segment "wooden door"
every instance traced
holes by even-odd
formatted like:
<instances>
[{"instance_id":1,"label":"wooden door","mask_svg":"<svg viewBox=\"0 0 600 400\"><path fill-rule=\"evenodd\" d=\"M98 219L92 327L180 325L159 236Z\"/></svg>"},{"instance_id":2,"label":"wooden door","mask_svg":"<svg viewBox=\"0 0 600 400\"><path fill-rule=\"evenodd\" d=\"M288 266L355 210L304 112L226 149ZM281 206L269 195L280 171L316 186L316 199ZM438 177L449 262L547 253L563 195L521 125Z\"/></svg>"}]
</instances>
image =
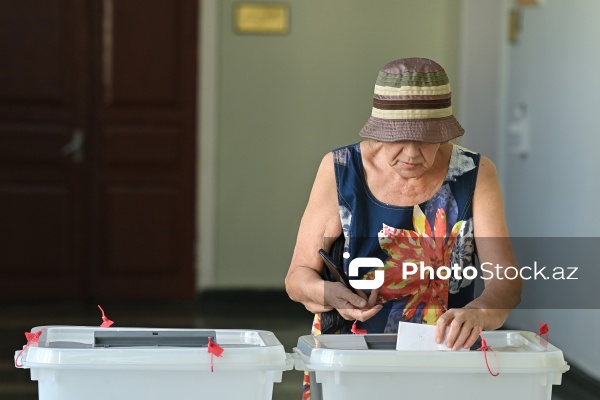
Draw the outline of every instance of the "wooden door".
<instances>
[{"instance_id":1,"label":"wooden door","mask_svg":"<svg viewBox=\"0 0 600 400\"><path fill-rule=\"evenodd\" d=\"M51 296L70 297L83 297L83 272L85 239L82 235L85 220L84 193L87 189L84 164L63 155L63 151L86 123L86 61L87 37L81 33L87 30L86 8L84 3L77 0L2 0L0 6L0 294L4 298L21 298Z\"/></svg>"},{"instance_id":2,"label":"wooden door","mask_svg":"<svg viewBox=\"0 0 600 400\"><path fill-rule=\"evenodd\" d=\"M0 151L0 295L4 298L83 298L104 299L191 298L194 293L194 244L196 47L197 11L196 0L3 0L0 4Z\"/></svg>"}]
</instances>

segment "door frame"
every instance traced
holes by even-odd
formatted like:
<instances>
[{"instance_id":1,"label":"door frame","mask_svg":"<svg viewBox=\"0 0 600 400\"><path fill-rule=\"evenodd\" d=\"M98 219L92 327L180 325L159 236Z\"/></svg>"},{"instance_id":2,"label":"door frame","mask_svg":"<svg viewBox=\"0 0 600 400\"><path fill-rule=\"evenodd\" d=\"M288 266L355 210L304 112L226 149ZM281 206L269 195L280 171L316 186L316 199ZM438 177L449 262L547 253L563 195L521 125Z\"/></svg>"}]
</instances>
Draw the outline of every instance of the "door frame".
<instances>
[{"instance_id":1,"label":"door frame","mask_svg":"<svg viewBox=\"0 0 600 400\"><path fill-rule=\"evenodd\" d=\"M216 279L216 266L217 230L217 160L218 112L219 70L220 60L219 56L220 0L198 0L200 4L198 8L199 14L198 42L200 46L199 50L197 103L199 107L197 114L198 119L197 126L197 164L200 170L197 174L196 207L197 212L196 227L197 232L196 283L196 291L214 287Z\"/></svg>"}]
</instances>

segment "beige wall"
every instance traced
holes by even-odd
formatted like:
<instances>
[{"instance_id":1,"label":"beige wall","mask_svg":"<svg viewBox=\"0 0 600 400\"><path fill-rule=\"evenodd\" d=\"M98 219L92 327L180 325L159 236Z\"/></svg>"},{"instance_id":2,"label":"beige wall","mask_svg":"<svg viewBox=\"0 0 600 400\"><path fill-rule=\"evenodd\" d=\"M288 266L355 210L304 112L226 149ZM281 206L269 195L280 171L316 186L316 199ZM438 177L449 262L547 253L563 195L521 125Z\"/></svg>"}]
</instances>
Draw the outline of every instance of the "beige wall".
<instances>
[{"instance_id":1,"label":"beige wall","mask_svg":"<svg viewBox=\"0 0 600 400\"><path fill-rule=\"evenodd\" d=\"M209 77L204 70L203 81L214 88L214 97L200 101L215 101L214 122L202 135L215 148L209 157L213 170L212 177L204 177L200 187L210 191L214 204L208 211L204 203L204 234L199 247L199 261L199 287L234 288L283 288L283 281L292 253L298 227L319 161L325 153L336 147L359 141L358 133L370 113L374 82L380 67L394 58L417 56L433 58L445 67L457 94L459 0L287 0L291 10L291 32L284 36L252 36L235 34L232 25L233 0L224 0L214 3L218 16L218 28L214 41L214 59L201 61L203 66L209 63Z\"/></svg>"}]
</instances>

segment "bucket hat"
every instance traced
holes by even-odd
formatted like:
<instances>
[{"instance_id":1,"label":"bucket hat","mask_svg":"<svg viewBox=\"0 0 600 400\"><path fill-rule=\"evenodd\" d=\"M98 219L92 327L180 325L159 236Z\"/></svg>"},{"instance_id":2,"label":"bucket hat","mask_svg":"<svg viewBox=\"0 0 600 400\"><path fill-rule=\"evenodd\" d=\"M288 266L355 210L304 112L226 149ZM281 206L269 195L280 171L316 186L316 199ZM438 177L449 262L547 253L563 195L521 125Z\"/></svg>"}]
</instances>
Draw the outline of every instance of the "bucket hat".
<instances>
[{"instance_id":1,"label":"bucket hat","mask_svg":"<svg viewBox=\"0 0 600 400\"><path fill-rule=\"evenodd\" d=\"M389 142L405 140L439 143L453 139L462 135L465 131L453 115L451 103L451 92L449 80L443 68L434 61L424 58L403 58L391 62L385 65L378 74L374 90L372 115L360 132L360 136L380 141Z\"/></svg>"}]
</instances>

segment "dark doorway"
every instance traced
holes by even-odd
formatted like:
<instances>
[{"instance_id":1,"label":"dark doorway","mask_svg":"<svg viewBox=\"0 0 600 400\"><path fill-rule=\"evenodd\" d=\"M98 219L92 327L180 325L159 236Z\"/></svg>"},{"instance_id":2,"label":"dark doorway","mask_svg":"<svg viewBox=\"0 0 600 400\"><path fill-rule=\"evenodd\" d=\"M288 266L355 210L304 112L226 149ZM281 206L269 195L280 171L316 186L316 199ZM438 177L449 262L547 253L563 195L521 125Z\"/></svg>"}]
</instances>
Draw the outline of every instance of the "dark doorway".
<instances>
[{"instance_id":1,"label":"dark doorway","mask_svg":"<svg viewBox=\"0 0 600 400\"><path fill-rule=\"evenodd\" d=\"M42 298L65 299L191 299L195 292L194 259L196 148L197 0L2 0L0 8L0 299Z\"/></svg>"}]
</instances>

